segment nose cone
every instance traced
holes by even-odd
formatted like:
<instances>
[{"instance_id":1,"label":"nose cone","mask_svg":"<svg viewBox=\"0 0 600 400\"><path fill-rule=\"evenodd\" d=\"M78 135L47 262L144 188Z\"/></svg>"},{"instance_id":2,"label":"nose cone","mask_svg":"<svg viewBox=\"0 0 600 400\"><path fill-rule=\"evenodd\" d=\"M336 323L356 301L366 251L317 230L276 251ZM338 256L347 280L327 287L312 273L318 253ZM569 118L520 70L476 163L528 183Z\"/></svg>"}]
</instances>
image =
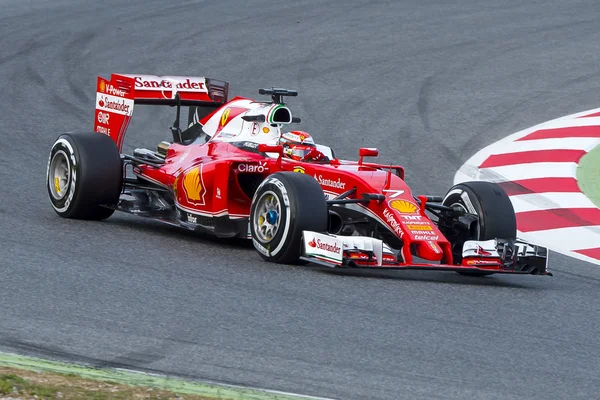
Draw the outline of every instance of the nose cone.
<instances>
[{"instance_id":1,"label":"nose cone","mask_svg":"<svg viewBox=\"0 0 600 400\"><path fill-rule=\"evenodd\" d=\"M431 261L441 261L443 256L443 252L436 242L430 241L424 241L426 242L421 242L417 244L417 255L421 258Z\"/></svg>"}]
</instances>

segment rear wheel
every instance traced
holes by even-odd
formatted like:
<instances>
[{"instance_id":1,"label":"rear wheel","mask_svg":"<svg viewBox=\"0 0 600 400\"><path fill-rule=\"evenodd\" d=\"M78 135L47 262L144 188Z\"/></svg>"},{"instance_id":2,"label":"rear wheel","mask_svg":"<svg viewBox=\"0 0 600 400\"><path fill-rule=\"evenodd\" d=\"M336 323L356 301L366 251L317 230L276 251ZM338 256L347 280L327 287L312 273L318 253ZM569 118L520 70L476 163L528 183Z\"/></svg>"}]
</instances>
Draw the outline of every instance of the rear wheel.
<instances>
[{"instance_id":1,"label":"rear wheel","mask_svg":"<svg viewBox=\"0 0 600 400\"><path fill-rule=\"evenodd\" d=\"M110 137L99 133L71 133L61 135L52 146L47 167L47 189L52 206L57 214L66 218L98 220L109 218L115 210L103 206L115 206L118 202L122 187L122 163L119 151L116 145Z\"/></svg>"},{"instance_id":2,"label":"rear wheel","mask_svg":"<svg viewBox=\"0 0 600 400\"><path fill-rule=\"evenodd\" d=\"M516 239L516 218L513 206L509 198L503 189L495 183L480 181L459 183L450 189L443 200L443 205L462 208L465 212L477 215L478 219L472 226L467 236L455 236L453 232L442 232L448 237L452 244L454 262L458 264L462 261L462 248L465 240L473 240L484 241L498 238L503 239ZM484 276L493 274L493 272L458 272L463 275L474 276Z\"/></svg>"},{"instance_id":3,"label":"rear wheel","mask_svg":"<svg viewBox=\"0 0 600 400\"><path fill-rule=\"evenodd\" d=\"M254 246L264 260L274 262L288 264L298 263L301 252L301 238L304 230L319 232L326 232L328 221L328 212L325 197L321 187L313 177L308 175L289 172L279 172L267 177L257 189L253 198L250 215L250 226Z\"/></svg>"}]
</instances>

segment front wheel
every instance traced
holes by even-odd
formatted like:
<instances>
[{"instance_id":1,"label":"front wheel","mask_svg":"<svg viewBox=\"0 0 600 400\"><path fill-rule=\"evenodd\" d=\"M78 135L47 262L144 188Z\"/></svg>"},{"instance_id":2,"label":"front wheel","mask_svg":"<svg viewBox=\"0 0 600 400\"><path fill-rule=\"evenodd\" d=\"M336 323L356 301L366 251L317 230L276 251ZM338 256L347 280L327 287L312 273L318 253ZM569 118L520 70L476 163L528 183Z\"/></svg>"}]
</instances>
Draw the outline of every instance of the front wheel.
<instances>
[{"instance_id":1,"label":"front wheel","mask_svg":"<svg viewBox=\"0 0 600 400\"><path fill-rule=\"evenodd\" d=\"M254 246L263 259L272 262L288 264L298 263L301 252L301 239L304 230L322 233L327 231L328 213L326 201L322 188L312 176L303 174L288 172L278 172L267 177L257 189L253 198L250 213L250 227Z\"/></svg>"},{"instance_id":2,"label":"front wheel","mask_svg":"<svg viewBox=\"0 0 600 400\"><path fill-rule=\"evenodd\" d=\"M462 208L466 213L475 214L478 218L466 238L458 236L453 232L441 232L450 240L453 250L453 259L456 264L462 262L462 248L465 240L473 240L482 241L494 239L516 239L516 218L513 206L508 196L502 188L495 183L482 181L460 183L454 186L447 193L442 204L446 206ZM493 274L493 272L458 272L463 275L474 276L484 276Z\"/></svg>"}]
</instances>

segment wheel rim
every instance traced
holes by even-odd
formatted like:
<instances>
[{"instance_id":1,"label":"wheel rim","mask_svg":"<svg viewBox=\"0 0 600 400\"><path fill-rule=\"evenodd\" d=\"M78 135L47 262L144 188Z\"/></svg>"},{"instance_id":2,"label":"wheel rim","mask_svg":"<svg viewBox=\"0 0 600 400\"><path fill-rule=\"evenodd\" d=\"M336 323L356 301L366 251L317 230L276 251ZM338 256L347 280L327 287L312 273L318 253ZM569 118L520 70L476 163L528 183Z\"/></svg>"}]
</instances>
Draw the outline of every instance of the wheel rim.
<instances>
[{"instance_id":1,"label":"wheel rim","mask_svg":"<svg viewBox=\"0 0 600 400\"><path fill-rule=\"evenodd\" d=\"M48 183L50 191L54 199L59 200L63 199L67 195L71 178L71 166L67 155L63 150L59 150L53 155L50 166L49 171Z\"/></svg>"},{"instance_id":2,"label":"wheel rim","mask_svg":"<svg viewBox=\"0 0 600 400\"><path fill-rule=\"evenodd\" d=\"M281 220L281 205L279 200L275 193L271 191L267 191L261 195L257 202L256 211L253 220L253 225L255 234L260 241L264 243L268 243L274 238L278 231Z\"/></svg>"}]
</instances>

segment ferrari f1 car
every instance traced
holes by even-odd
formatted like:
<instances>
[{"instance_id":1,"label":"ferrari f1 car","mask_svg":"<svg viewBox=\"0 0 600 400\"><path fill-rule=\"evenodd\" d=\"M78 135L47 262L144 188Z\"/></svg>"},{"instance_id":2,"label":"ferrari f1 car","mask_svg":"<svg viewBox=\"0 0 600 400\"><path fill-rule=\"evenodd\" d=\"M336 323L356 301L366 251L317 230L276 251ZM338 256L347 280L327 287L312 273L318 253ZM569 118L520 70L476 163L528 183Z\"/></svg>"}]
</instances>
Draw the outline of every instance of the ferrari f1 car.
<instances>
[{"instance_id":1,"label":"ferrari f1 car","mask_svg":"<svg viewBox=\"0 0 600 400\"><path fill-rule=\"evenodd\" d=\"M283 100L298 95L296 91L277 88L260 89L258 93L271 97L260 101L239 97L229 99L229 83L215 79L192 77L113 74L109 80L98 76L94 131L61 134L52 146L47 167L47 187L52 207L61 217L101 220L121 211L225 238L249 238L262 258L275 263L314 263L336 268L365 268L446 270L476 276L503 273L551 275L547 270L547 249L517 239L515 214L508 196L497 184L486 182L468 182L455 185L443 196L415 196L404 180L405 172L402 166L367 162L365 158L378 156L378 149L358 148L358 161L339 160L331 147L315 143L303 132L283 132L284 128L300 122ZM168 140L159 143L156 150L137 148L129 155L122 152L123 139L135 107L142 104L176 106L176 116ZM180 126L181 109L187 107L187 124ZM306 151L319 157L303 157Z\"/></svg>"}]
</instances>

